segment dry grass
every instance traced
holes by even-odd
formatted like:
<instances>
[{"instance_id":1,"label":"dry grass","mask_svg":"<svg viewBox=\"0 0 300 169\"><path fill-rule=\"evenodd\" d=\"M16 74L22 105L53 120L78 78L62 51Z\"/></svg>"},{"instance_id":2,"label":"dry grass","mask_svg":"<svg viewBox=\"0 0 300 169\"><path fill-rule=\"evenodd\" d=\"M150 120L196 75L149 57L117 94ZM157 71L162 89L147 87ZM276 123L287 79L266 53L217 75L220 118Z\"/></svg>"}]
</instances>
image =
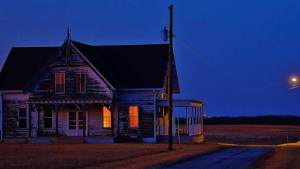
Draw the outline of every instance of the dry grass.
<instances>
[{"instance_id":1,"label":"dry grass","mask_svg":"<svg viewBox=\"0 0 300 169\"><path fill-rule=\"evenodd\" d=\"M277 148L266 155L261 159L255 167L257 169L285 169L283 168L290 169L299 169L300 167L300 155L299 157L300 151L300 146L283 146L285 147L281 147Z\"/></svg>"},{"instance_id":2,"label":"dry grass","mask_svg":"<svg viewBox=\"0 0 300 169\"><path fill-rule=\"evenodd\" d=\"M289 143L293 142L297 142L300 138L300 126L276 125L205 125L204 128L206 139L207 141L216 142L221 142L237 144L281 144L289 142Z\"/></svg>"},{"instance_id":3,"label":"dry grass","mask_svg":"<svg viewBox=\"0 0 300 169\"><path fill-rule=\"evenodd\" d=\"M45 144L41 145L27 144L0 144L0 166L4 168L61 168L59 169L68 168L149 168L158 167L164 164L171 163L201 154L211 152L223 148L221 146L214 144L184 144L179 147L178 145L174 145L174 151L167 151L167 144L133 144L125 143L123 144Z\"/></svg>"}]
</instances>

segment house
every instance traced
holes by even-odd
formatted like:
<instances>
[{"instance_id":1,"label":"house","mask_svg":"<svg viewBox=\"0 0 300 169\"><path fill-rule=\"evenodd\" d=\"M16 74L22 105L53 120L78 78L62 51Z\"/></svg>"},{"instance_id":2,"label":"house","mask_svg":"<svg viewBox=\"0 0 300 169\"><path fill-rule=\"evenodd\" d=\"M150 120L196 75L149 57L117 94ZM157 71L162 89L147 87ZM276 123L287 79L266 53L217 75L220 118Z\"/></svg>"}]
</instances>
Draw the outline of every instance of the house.
<instances>
[{"instance_id":1,"label":"house","mask_svg":"<svg viewBox=\"0 0 300 169\"><path fill-rule=\"evenodd\" d=\"M167 135L168 131L167 89L168 55L168 44L136 45L96 46L89 45L72 40L69 31L66 38L61 47L19 47L11 49L0 75L0 96L2 119L0 119L2 123L0 130L3 139L16 138L40 138L44 136L71 136L79 136L91 138L115 138L114 141L124 141L135 139L146 142L156 142L158 137ZM192 100L174 100L174 108L184 109L180 116L185 121L180 124L178 118L173 118L173 135L178 134L190 136L203 134L202 107L204 102ZM179 95L180 89L174 60L173 68L174 72L173 83L173 92Z\"/></svg>"}]
</instances>

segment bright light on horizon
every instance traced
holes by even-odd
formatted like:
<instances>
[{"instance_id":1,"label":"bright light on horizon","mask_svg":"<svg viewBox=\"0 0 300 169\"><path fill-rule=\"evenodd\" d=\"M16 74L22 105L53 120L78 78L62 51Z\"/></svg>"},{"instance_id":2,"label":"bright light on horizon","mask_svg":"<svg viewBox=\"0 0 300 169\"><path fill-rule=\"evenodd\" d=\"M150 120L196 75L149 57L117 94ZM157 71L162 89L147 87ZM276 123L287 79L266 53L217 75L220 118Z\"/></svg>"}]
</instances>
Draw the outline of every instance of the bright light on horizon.
<instances>
[{"instance_id":1,"label":"bright light on horizon","mask_svg":"<svg viewBox=\"0 0 300 169\"><path fill-rule=\"evenodd\" d=\"M297 82L299 80L295 77L294 77L290 80L293 82Z\"/></svg>"}]
</instances>

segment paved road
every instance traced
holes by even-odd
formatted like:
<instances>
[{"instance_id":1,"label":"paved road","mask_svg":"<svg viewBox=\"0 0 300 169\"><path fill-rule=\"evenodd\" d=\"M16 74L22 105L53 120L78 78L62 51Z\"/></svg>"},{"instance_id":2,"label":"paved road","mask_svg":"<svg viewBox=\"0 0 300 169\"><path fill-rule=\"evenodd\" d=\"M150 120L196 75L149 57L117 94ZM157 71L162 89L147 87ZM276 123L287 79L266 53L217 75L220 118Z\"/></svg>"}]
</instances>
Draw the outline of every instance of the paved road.
<instances>
[{"instance_id":1,"label":"paved road","mask_svg":"<svg viewBox=\"0 0 300 169\"><path fill-rule=\"evenodd\" d=\"M267 147L234 147L236 148L232 148L220 151L210 154L202 156L196 157L187 161L173 165L165 167L165 168L180 169L247 169L251 168L251 164L252 166L255 161L259 159L259 157L271 150L273 148Z\"/></svg>"}]
</instances>

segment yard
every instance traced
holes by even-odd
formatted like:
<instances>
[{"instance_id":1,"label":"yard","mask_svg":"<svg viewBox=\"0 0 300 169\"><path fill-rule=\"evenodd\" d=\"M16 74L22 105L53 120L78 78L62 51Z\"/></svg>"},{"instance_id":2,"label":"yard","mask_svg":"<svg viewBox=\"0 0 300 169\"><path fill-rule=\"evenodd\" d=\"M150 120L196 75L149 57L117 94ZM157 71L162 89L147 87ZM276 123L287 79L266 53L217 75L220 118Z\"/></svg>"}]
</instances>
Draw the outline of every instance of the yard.
<instances>
[{"instance_id":1,"label":"yard","mask_svg":"<svg viewBox=\"0 0 300 169\"><path fill-rule=\"evenodd\" d=\"M174 145L174 151L167 151L168 144L149 144L135 143L113 144L10 144L4 143L0 145L0 166L4 168L84 168L150 168L162 166L164 164L172 163L183 160L190 157L218 150L225 147L220 145L206 143L202 144L190 144Z\"/></svg>"}]
</instances>

